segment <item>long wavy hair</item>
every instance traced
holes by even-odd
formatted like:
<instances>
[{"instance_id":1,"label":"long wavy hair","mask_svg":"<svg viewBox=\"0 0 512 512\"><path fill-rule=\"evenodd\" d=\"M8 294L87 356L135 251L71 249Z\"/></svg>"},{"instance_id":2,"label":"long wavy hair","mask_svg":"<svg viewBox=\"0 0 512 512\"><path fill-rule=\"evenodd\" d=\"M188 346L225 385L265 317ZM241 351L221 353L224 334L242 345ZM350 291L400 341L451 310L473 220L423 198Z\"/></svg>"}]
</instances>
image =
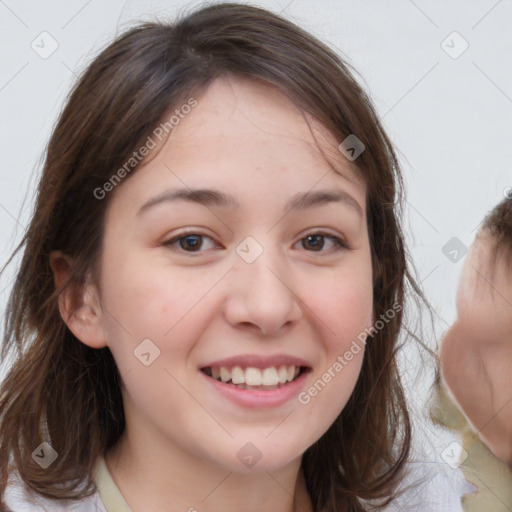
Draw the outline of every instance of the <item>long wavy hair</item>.
<instances>
[{"instance_id":1,"label":"long wavy hair","mask_svg":"<svg viewBox=\"0 0 512 512\"><path fill-rule=\"evenodd\" d=\"M109 348L92 349L74 337L60 316L57 301L60 290L55 287L49 261L50 251L59 250L73 258L72 280L80 284L97 266L101 253L104 218L110 195L99 201L93 191L102 187L145 141L167 113L192 95L198 97L214 79L226 75L264 81L280 89L301 110L322 123L340 142L353 133L367 148L351 165L367 184L367 217L372 257L374 314L377 319L393 308L397 313L369 338L360 375L348 403L326 433L303 454L302 466L315 512L361 511L391 502L402 479L411 444L411 424L397 365L397 353L404 316L405 296L406 286L421 294L411 274L401 228L403 184L397 157L367 94L354 78L353 70L337 53L288 20L261 8L231 2L201 7L172 21L143 23L122 33L88 65L72 90L49 140L31 223L7 265L19 251L23 255L6 310L2 359L14 352L15 362L4 378L0 400L0 499L6 489L10 472L15 470L26 484L46 497L58 499L82 499L96 491L92 477L95 461L117 442L125 427L120 376ZM31 453L45 439L60 455L46 470L32 460Z\"/></svg>"}]
</instances>

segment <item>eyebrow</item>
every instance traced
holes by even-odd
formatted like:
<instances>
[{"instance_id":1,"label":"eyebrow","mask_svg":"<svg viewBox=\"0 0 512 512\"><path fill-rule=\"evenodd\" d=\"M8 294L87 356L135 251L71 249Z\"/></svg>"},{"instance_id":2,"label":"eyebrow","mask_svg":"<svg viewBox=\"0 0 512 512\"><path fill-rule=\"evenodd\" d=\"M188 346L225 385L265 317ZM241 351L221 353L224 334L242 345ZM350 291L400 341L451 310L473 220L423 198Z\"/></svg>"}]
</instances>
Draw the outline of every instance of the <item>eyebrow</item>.
<instances>
[{"instance_id":1,"label":"eyebrow","mask_svg":"<svg viewBox=\"0 0 512 512\"><path fill-rule=\"evenodd\" d=\"M182 189L169 190L150 199L142 205L136 215L140 215L155 206L163 203L177 201L186 201L199 204L206 206L214 206L228 208L239 208L240 204L236 198L221 191L210 189L193 189L188 188ZM340 190L320 190L295 194L287 203L284 208L286 212L292 209L304 210L312 207L316 207L335 202L344 204L352 208L362 217L363 211L359 203L348 193Z\"/></svg>"}]
</instances>

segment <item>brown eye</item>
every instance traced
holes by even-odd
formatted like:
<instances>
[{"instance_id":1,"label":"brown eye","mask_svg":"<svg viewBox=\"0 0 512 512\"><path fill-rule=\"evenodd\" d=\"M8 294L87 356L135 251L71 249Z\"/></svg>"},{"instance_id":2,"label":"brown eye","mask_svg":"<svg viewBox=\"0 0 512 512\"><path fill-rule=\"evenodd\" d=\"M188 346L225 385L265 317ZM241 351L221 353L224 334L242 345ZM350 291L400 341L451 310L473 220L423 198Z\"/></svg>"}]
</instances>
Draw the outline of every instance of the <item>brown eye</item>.
<instances>
[{"instance_id":1,"label":"brown eye","mask_svg":"<svg viewBox=\"0 0 512 512\"><path fill-rule=\"evenodd\" d=\"M328 235L323 233L314 233L307 236L301 239L301 244L303 248L308 250L311 252L332 252L330 251L322 251L325 245L325 241L328 240L335 246L332 250L336 251L344 248L348 248L344 241L337 237L332 235Z\"/></svg>"},{"instance_id":2,"label":"brown eye","mask_svg":"<svg viewBox=\"0 0 512 512\"><path fill-rule=\"evenodd\" d=\"M203 248L204 241L207 240L213 241L210 237L196 233L189 233L185 234L179 235L163 243L162 245L184 251L185 252L201 252L201 248ZM211 245L212 246L216 245L213 242ZM178 247L175 245L178 244Z\"/></svg>"},{"instance_id":3,"label":"brown eye","mask_svg":"<svg viewBox=\"0 0 512 512\"><path fill-rule=\"evenodd\" d=\"M196 251L201 248L202 242L202 235L188 235L188 236L180 238L178 241L181 248L185 250L191 249L192 251Z\"/></svg>"},{"instance_id":4,"label":"brown eye","mask_svg":"<svg viewBox=\"0 0 512 512\"><path fill-rule=\"evenodd\" d=\"M325 241L323 236L321 235L309 235L302 240L302 244L304 248L308 249L308 245L314 251L318 251L322 249L324 245Z\"/></svg>"}]
</instances>

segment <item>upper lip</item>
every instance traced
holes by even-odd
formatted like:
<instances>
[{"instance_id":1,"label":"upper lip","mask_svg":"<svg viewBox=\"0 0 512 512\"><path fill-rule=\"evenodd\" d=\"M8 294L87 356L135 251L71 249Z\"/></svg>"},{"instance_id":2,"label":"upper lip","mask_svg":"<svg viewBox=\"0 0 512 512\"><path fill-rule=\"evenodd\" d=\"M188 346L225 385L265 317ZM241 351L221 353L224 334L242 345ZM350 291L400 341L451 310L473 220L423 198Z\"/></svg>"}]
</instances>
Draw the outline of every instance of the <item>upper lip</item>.
<instances>
[{"instance_id":1,"label":"upper lip","mask_svg":"<svg viewBox=\"0 0 512 512\"><path fill-rule=\"evenodd\" d=\"M235 356L215 361L202 366L201 368L222 367L231 368L236 366L245 367L263 368L285 366L300 366L309 368L310 364L303 359L297 357L284 354L279 354L267 356L252 354Z\"/></svg>"}]
</instances>

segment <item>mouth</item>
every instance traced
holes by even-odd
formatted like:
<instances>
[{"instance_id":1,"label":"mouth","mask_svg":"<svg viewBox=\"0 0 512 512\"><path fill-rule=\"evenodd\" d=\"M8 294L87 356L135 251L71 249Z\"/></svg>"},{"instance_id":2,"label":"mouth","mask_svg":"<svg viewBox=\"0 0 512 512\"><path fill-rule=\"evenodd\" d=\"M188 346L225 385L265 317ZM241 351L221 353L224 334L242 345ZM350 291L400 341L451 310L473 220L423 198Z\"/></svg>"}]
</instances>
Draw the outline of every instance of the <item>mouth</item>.
<instances>
[{"instance_id":1,"label":"mouth","mask_svg":"<svg viewBox=\"0 0 512 512\"><path fill-rule=\"evenodd\" d=\"M215 380L232 386L242 390L269 391L279 389L286 386L300 378L304 373L308 372L312 369L304 366L290 365L281 365L279 366L271 366L263 368L235 366L209 366L199 369L207 376Z\"/></svg>"}]
</instances>

